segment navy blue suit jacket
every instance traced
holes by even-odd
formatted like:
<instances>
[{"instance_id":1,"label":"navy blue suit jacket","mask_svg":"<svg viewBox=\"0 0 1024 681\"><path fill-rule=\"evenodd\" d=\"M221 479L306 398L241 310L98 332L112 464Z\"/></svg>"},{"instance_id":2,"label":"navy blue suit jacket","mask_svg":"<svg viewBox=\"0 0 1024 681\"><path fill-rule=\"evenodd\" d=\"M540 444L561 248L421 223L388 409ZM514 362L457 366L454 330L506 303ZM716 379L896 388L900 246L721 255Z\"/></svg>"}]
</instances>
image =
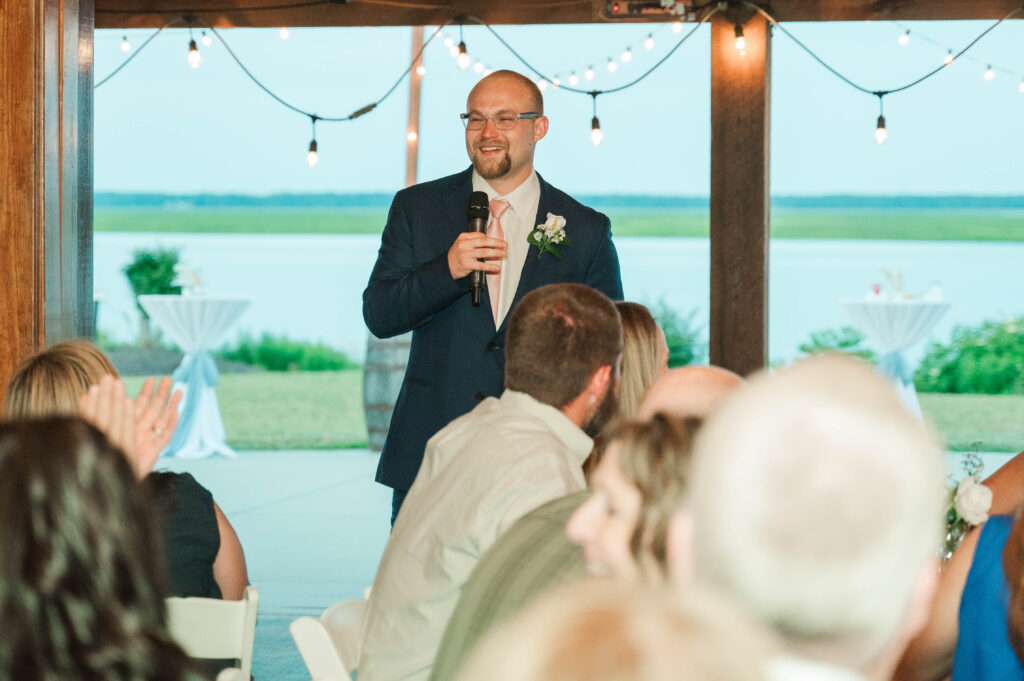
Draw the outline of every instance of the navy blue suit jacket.
<instances>
[{"instance_id":1,"label":"navy blue suit jacket","mask_svg":"<svg viewBox=\"0 0 1024 681\"><path fill-rule=\"evenodd\" d=\"M468 276L454 281L449 270L447 252L460 233L467 230L467 206L472 187L471 168L455 175L413 186L398 192L392 203L377 260L363 295L363 315L370 332L383 339L413 330L409 361L378 468L376 481L398 490L409 490L419 469L427 440L454 419L466 413L487 396L500 395L504 386L504 343L508 314L496 331L486 290L478 307L472 307ZM616 300L623 298L619 267L607 217L583 205L540 179L541 192L536 225L544 222L548 212L563 216L571 246L562 248L562 261L549 254L538 260L536 246L530 246L512 306L526 293L545 284L568 282L588 284Z\"/></svg>"}]
</instances>

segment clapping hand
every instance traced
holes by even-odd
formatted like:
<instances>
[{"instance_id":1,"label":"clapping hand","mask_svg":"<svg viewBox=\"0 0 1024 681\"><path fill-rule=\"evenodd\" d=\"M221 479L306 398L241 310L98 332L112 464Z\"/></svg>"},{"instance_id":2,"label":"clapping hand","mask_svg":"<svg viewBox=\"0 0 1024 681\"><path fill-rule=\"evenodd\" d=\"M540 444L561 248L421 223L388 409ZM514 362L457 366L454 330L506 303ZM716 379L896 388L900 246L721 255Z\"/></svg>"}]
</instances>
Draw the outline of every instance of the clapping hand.
<instances>
[{"instance_id":1,"label":"clapping hand","mask_svg":"<svg viewBox=\"0 0 1024 681\"><path fill-rule=\"evenodd\" d=\"M135 443L135 454L132 460L137 476L141 479L150 472L159 455L171 440L179 417L178 406L182 398L182 393L176 390L171 396L172 379L165 376L160 381L154 393L155 378L147 378L133 404Z\"/></svg>"},{"instance_id":2,"label":"clapping hand","mask_svg":"<svg viewBox=\"0 0 1024 681\"><path fill-rule=\"evenodd\" d=\"M105 434L111 442L123 450L136 476L140 480L149 474L160 453L170 441L179 417L177 408L182 396L178 391L168 399L172 384L170 378L164 377L154 393L154 379L148 377L135 401L126 397L124 382L111 376L104 376L98 385L92 386L88 392L80 398L81 415Z\"/></svg>"}]
</instances>

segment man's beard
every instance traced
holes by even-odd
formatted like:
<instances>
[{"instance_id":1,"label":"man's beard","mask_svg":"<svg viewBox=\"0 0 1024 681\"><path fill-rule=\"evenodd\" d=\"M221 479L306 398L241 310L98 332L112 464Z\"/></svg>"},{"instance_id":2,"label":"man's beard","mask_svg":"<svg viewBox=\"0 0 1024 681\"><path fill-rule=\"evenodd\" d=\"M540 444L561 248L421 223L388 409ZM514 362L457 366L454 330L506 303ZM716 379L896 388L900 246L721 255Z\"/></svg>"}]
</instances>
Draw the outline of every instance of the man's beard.
<instances>
[{"instance_id":1,"label":"man's beard","mask_svg":"<svg viewBox=\"0 0 1024 681\"><path fill-rule=\"evenodd\" d=\"M609 384L604 397L595 412L585 424L583 429L586 434L591 437L597 436L608 422L617 414L618 409L619 387L618 380L616 377L614 385Z\"/></svg>"},{"instance_id":2,"label":"man's beard","mask_svg":"<svg viewBox=\"0 0 1024 681\"><path fill-rule=\"evenodd\" d=\"M478 149L471 159L474 167L479 175L487 180L495 179L505 176L509 171L511 167L511 159L507 147L498 159L490 158L485 158L482 153ZM484 164L489 162L488 168Z\"/></svg>"}]
</instances>

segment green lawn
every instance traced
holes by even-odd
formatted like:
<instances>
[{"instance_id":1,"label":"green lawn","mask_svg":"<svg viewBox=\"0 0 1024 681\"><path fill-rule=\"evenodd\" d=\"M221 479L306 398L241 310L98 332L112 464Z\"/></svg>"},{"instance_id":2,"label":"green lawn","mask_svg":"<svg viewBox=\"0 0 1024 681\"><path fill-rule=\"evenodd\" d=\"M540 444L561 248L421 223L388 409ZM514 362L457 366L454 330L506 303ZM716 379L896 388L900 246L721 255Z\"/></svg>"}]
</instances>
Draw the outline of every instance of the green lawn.
<instances>
[{"instance_id":1,"label":"green lawn","mask_svg":"<svg viewBox=\"0 0 1024 681\"><path fill-rule=\"evenodd\" d=\"M95 214L95 228L99 231L178 233L252 233L375 234L380 232L386 219L385 211L276 210L144 211L99 209ZM778 238L824 238L1001 241L1024 241L1024 217L988 214L858 213L817 214L777 212L772 217L772 236ZM613 231L617 236L707 236L709 219L706 214L682 212L620 212L609 210Z\"/></svg>"},{"instance_id":2,"label":"green lawn","mask_svg":"<svg viewBox=\"0 0 1024 681\"><path fill-rule=\"evenodd\" d=\"M238 449L300 449L366 447L366 427L362 407L362 370L347 370L338 372L312 372L223 374L217 390L229 444ZM983 451L1019 451L1024 449L1024 396L1001 396L920 394L920 400L924 411L935 424L950 449L967 451L979 440ZM129 377L126 381L130 393L137 392L143 378Z\"/></svg>"},{"instance_id":3,"label":"green lawn","mask_svg":"<svg viewBox=\"0 0 1024 681\"><path fill-rule=\"evenodd\" d=\"M924 393L919 395L922 410L930 417L950 450L969 451L973 449L973 443L979 442L981 451L1000 451L1015 452L1024 450L1024 396L963 395Z\"/></svg>"}]
</instances>

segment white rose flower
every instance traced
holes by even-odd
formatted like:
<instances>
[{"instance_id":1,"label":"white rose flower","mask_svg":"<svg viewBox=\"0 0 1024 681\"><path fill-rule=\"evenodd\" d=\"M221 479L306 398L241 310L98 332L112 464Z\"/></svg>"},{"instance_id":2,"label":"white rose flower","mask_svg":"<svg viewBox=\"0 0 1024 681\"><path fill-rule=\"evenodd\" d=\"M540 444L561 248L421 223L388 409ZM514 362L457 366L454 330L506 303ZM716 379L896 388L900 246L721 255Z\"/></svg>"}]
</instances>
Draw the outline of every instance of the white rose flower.
<instances>
[{"instance_id":1,"label":"white rose flower","mask_svg":"<svg viewBox=\"0 0 1024 681\"><path fill-rule=\"evenodd\" d=\"M533 236L536 240L540 240L544 235L542 231L538 229L538 230L534 231Z\"/></svg>"},{"instance_id":2,"label":"white rose flower","mask_svg":"<svg viewBox=\"0 0 1024 681\"><path fill-rule=\"evenodd\" d=\"M954 496L953 505L958 514L971 524L975 526L988 520L988 513L991 508L993 496L992 490L979 482L976 477L972 475L961 480Z\"/></svg>"}]
</instances>

